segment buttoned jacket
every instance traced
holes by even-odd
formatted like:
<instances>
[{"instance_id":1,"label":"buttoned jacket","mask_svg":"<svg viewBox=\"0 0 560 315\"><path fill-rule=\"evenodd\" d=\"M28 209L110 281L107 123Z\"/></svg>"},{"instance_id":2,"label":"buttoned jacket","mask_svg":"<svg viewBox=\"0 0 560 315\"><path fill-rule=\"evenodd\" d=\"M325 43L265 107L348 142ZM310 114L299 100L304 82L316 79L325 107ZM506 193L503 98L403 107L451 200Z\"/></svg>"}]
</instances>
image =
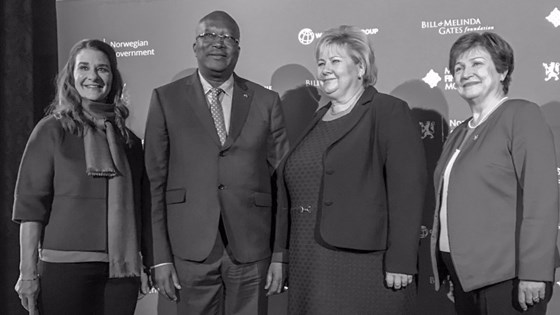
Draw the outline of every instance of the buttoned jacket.
<instances>
[{"instance_id":1,"label":"buttoned jacket","mask_svg":"<svg viewBox=\"0 0 560 315\"><path fill-rule=\"evenodd\" d=\"M271 257L275 261L283 261L287 259L286 251L287 217L276 211L272 196L276 194L271 176L288 149L280 99L277 93L234 75L234 82L229 133L225 143L221 145L197 72L191 76L178 80L154 90L149 110L145 135L145 161L151 192L153 248L151 263L156 264L172 262L174 256L185 260L202 261L209 255L215 243L218 233L220 218L223 222L229 249L237 261L247 263Z\"/></svg>"},{"instance_id":2,"label":"buttoned jacket","mask_svg":"<svg viewBox=\"0 0 560 315\"><path fill-rule=\"evenodd\" d=\"M343 250L358 251L385 251L385 265L387 271L410 274L416 273L420 223L424 200L427 179L425 157L418 126L411 115L411 111L406 103L399 99L379 92L373 87L368 87L350 113L346 125L338 138L332 140L323 154L322 161L323 171L317 203L317 223L315 227L316 240L321 244ZM291 204L289 193L284 180L284 162L279 169L280 208L287 212L302 205ZM293 148L304 138L330 108L330 103L317 112L310 125Z\"/></svg>"}]
</instances>

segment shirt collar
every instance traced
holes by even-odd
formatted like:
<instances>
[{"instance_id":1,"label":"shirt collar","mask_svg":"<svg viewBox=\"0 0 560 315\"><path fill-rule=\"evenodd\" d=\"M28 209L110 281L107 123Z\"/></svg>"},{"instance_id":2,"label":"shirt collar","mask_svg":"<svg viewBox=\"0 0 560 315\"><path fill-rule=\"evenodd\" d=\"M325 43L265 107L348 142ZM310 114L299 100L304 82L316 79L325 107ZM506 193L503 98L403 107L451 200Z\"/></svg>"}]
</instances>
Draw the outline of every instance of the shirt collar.
<instances>
[{"instance_id":1,"label":"shirt collar","mask_svg":"<svg viewBox=\"0 0 560 315\"><path fill-rule=\"evenodd\" d=\"M228 79L219 86L228 96L232 96L233 90L233 88L234 78L233 73ZM211 84L204 78L200 72L200 70L198 70L198 74L203 88L204 94L205 95L207 95L209 91L213 88Z\"/></svg>"}]
</instances>

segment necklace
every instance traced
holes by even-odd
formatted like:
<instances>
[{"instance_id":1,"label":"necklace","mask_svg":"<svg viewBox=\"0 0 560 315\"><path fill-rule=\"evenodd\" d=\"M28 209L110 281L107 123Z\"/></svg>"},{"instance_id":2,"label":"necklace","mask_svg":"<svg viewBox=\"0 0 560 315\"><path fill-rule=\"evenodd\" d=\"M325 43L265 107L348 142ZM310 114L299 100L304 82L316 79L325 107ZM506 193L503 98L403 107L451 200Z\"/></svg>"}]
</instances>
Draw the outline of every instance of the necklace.
<instances>
[{"instance_id":1,"label":"necklace","mask_svg":"<svg viewBox=\"0 0 560 315\"><path fill-rule=\"evenodd\" d=\"M331 116L337 116L343 114L347 112L351 109L354 107L352 106L356 103L352 103L344 109L339 111L335 111L334 108L334 106L331 106L330 111Z\"/></svg>"},{"instance_id":2,"label":"necklace","mask_svg":"<svg viewBox=\"0 0 560 315\"><path fill-rule=\"evenodd\" d=\"M507 96L503 98L498 102L486 113L479 119L478 123L474 124L473 125L474 115L473 118L468 123L468 127L472 129L476 128L477 127L485 121L490 115L494 111L506 100L509 98Z\"/></svg>"},{"instance_id":3,"label":"necklace","mask_svg":"<svg viewBox=\"0 0 560 315\"><path fill-rule=\"evenodd\" d=\"M357 101L364 91L365 90L360 90L345 103L348 105L340 105L340 107L344 107L344 109L337 111L335 111L335 107L337 107L333 104L330 108L330 112L331 116L336 116L341 115L348 112L353 108Z\"/></svg>"}]
</instances>

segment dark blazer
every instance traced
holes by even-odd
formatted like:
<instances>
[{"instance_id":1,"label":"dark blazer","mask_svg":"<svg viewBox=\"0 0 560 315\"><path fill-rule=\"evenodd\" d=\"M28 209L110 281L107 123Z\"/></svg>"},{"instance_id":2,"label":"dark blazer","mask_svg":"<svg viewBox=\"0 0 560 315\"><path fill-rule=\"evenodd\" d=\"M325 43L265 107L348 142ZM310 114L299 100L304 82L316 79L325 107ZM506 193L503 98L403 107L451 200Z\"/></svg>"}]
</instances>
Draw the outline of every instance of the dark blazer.
<instances>
[{"instance_id":1,"label":"dark blazer","mask_svg":"<svg viewBox=\"0 0 560 315\"><path fill-rule=\"evenodd\" d=\"M51 115L42 119L34 129L28 141L21 163L16 186L13 213L13 220L17 222L26 221L41 221L45 226L41 246L45 249L76 251L107 251L107 188L108 182L106 178L94 178L87 175L83 139L64 130L59 120ZM138 233L141 229L141 212L143 208L141 202L141 184L144 167L142 147L139 139L132 134L132 147L126 147L126 154L131 169Z\"/></svg>"},{"instance_id":2,"label":"dark blazer","mask_svg":"<svg viewBox=\"0 0 560 315\"><path fill-rule=\"evenodd\" d=\"M412 119L410 109L404 101L388 95L380 93L373 87L368 87L350 113L349 121L343 134L329 145L323 156L323 174L318 204L318 222L315 228L318 242L342 249L369 251L385 250L385 263L387 271L400 273L413 274L417 272L417 253L419 241L419 233L427 179L425 157L417 122ZM279 185L281 193L279 200L281 209L287 213L291 206L287 189L284 182L284 163L280 166ZM317 112L309 126L298 143L305 137L330 107L330 103Z\"/></svg>"},{"instance_id":3,"label":"dark blazer","mask_svg":"<svg viewBox=\"0 0 560 315\"><path fill-rule=\"evenodd\" d=\"M559 204L558 180L553 136L538 106L525 100L508 100L492 113L484 123L475 129L457 157L450 174L447 199L448 227L451 254L458 277L465 292L517 277L523 280L552 281L554 276ZM469 119L460 125L449 135L434 173L434 182L437 201L431 240L432 263L437 290L444 277L438 268L441 264L438 253L440 201L441 197L442 177L449 160L465 136Z\"/></svg>"},{"instance_id":4,"label":"dark blazer","mask_svg":"<svg viewBox=\"0 0 560 315\"><path fill-rule=\"evenodd\" d=\"M203 261L209 254L217 238L220 216L223 220L231 252L238 262L251 262L270 257L273 250L273 261L284 261L286 248L287 216L282 212L275 211L273 204L272 174L289 148L278 94L234 75L234 82L230 130L225 145L221 147L197 71L197 73L154 90L149 110L145 135L145 161L151 188L152 206L153 264L172 262L172 255L188 260Z\"/></svg>"}]
</instances>

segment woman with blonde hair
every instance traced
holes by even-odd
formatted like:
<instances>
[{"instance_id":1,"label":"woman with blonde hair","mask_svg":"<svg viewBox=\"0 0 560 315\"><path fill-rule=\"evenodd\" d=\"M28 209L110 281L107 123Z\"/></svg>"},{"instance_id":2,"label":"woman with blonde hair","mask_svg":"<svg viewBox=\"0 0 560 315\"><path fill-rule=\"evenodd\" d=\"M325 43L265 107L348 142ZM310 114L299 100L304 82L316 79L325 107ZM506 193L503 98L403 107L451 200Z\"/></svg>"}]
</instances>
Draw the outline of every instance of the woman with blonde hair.
<instances>
[{"instance_id":1,"label":"woman with blonde hair","mask_svg":"<svg viewBox=\"0 0 560 315\"><path fill-rule=\"evenodd\" d=\"M410 109L404 101L379 92L373 87L377 78L374 54L367 37L360 29L350 26L343 26L324 32L316 47L317 75L321 89L330 100L329 104L318 110L309 126L280 167L280 211L289 211L291 220L289 247L289 314L410 314L414 309L416 286L413 278L417 271L417 257L420 223L426 183L426 169L424 152L417 123L413 120Z\"/></svg>"}]
</instances>

